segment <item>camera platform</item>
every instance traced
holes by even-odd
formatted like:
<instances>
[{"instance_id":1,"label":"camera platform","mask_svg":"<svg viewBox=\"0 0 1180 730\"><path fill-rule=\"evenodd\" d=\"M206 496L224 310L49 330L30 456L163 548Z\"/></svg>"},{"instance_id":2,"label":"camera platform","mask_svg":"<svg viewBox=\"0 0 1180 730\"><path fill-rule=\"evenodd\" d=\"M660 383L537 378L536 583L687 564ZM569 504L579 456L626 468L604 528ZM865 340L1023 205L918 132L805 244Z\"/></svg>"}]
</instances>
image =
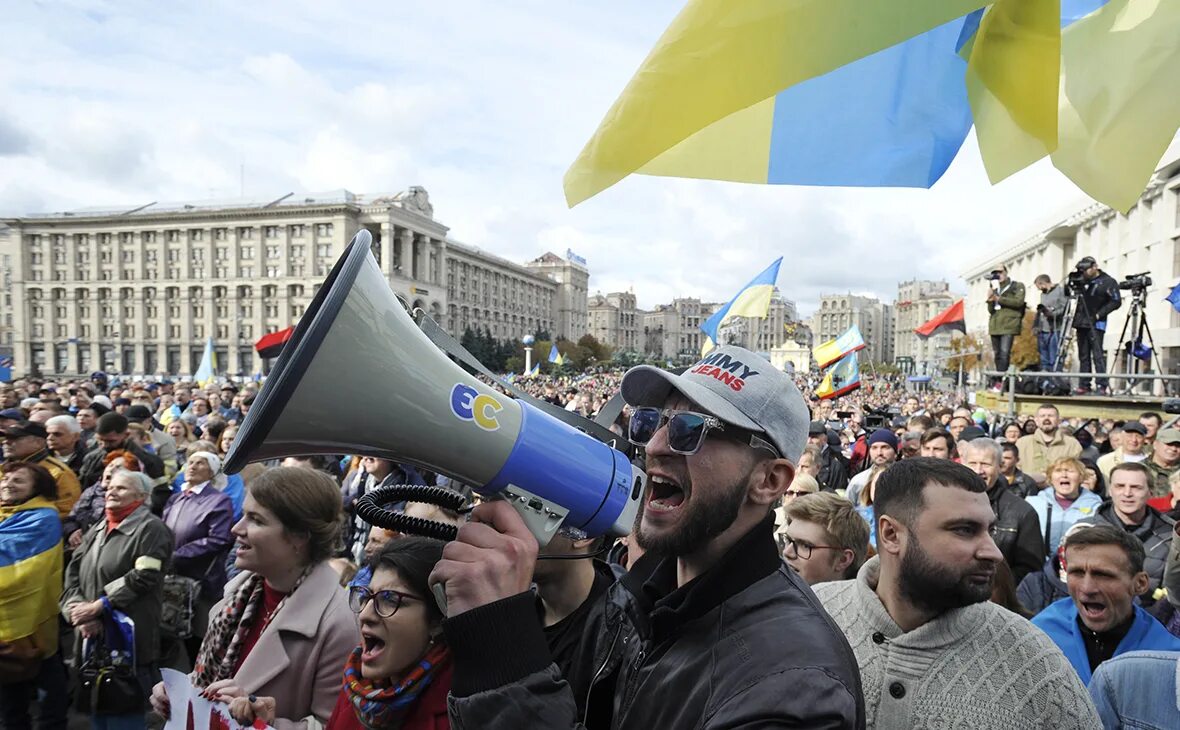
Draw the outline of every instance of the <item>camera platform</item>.
<instances>
[{"instance_id":1,"label":"camera platform","mask_svg":"<svg viewBox=\"0 0 1180 730\"><path fill-rule=\"evenodd\" d=\"M1016 415L1034 415L1040 404L1051 404L1057 407L1063 418L1108 418L1118 420L1137 420L1140 414L1151 411L1164 415L1163 402L1169 398L1137 394L1116 396L1084 395L1051 396L1041 395L1027 395L1016 393L1015 398ZM976 392L976 405L994 412L1007 412L1009 397L1007 393L985 390Z\"/></svg>"}]
</instances>

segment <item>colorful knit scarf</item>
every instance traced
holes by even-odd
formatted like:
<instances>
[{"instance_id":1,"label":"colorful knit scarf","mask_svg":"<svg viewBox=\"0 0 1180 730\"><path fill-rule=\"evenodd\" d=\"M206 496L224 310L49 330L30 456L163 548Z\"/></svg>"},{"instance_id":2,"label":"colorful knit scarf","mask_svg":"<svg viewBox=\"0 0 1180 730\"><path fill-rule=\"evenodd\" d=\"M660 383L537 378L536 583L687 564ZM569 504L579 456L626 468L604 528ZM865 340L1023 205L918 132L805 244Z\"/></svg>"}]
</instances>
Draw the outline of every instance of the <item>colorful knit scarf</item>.
<instances>
[{"instance_id":1,"label":"colorful knit scarf","mask_svg":"<svg viewBox=\"0 0 1180 730\"><path fill-rule=\"evenodd\" d=\"M365 679L362 675L361 663L362 647L354 649L345 666L344 686L348 699L359 722L370 730L395 730L400 727L405 718L438 672L450 659L449 651L445 645L435 643L397 685L391 685L384 681Z\"/></svg>"},{"instance_id":2,"label":"colorful knit scarf","mask_svg":"<svg viewBox=\"0 0 1180 730\"><path fill-rule=\"evenodd\" d=\"M198 655L192 675L193 685L202 689L217 681L233 677L244 642L253 624L262 609L264 598L264 578L255 572L245 578L216 617L212 618ZM309 566L299 578L290 592L279 604L267 619L268 624L295 593L314 566Z\"/></svg>"}]
</instances>

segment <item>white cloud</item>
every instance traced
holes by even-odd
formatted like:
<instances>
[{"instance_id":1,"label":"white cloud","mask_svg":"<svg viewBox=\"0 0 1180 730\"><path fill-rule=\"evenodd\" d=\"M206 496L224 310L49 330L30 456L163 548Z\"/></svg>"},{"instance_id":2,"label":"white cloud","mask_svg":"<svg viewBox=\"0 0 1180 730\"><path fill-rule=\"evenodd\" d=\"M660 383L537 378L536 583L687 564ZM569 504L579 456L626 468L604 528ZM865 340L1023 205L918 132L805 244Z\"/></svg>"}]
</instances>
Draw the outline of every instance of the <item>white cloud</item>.
<instances>
[{"instance_id":1,"label":"white cloud","mask_svg":"<svg viewBox=\"0 0 1180 730\"><path fill-rule=\"evenodd\" d=\"M898 281L915 277L950 277L990 251L1031 234L1067 203L1085 198L1044 162L995 187L988 185L972 139L943 181L929 191L789 188L633 177L570 211L565 206L560 179L609 106L682 4L680 0L544 4L522 0L429 3L211 2L189 5L77 0L72 3L17 3L6 9L6 42L0 49L0 93L6 101L0 120L0 211L22 213L94 205L138 205L148 201L273 194L344 187L364 193L396 191L418 183L430 191L437 215L457 239L516 261L570 248L590 260L592 290L634 289L644 307L685 295L720 301L778 256L785 257L779 286L806 312L824 292L871 292L891 300Z\"/></svg>"}]
</instances>

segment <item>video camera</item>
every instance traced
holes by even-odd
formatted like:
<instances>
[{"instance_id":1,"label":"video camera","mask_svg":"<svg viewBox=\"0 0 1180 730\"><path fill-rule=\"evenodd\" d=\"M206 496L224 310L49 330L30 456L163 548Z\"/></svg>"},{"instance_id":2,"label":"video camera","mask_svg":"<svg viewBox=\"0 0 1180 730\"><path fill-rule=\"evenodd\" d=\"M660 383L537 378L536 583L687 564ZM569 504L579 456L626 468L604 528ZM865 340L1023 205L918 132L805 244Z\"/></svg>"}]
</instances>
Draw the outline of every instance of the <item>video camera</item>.
<instances>
[{"instance_id":1,"label":"video camera","mask_svg":"<svg viewBox=\"0 0 1180 730\"><path fill-rule=\"evenodd\" d=\"M870 434L880 428L884 428L888 429L894 418L900 415L900 409L893 407L876 407L865 405L862 410L863 412L863 426L866 432Z\"/></svg>"},{"instance_id":2,"label":"video camera","mask_svg":"<svg viewBox=\"0 0 1180 730\"><path fill-rule=\"evenodd\" d=\"M1079 263L1075 268L1075 270L1068 273L1064 288L1067 295L1075 295L1080 293L1085 288L1086 280L1084 272L1088 267L1084 264Z\"/></svg>"},{"instance_id":3,"label":"video camera","mask_svg":"<svg viewBox=\"0 0 1180 730\"><path fill-rule=\"evenodd\" d=\"M1142 273L1124 276L1124 281L1118 283L1119 288L1123 290L1130 290L1134 293L1139 293L1144 292L1154 283L1149 272L1142 272Z\"/></svg>"}]
</instances>

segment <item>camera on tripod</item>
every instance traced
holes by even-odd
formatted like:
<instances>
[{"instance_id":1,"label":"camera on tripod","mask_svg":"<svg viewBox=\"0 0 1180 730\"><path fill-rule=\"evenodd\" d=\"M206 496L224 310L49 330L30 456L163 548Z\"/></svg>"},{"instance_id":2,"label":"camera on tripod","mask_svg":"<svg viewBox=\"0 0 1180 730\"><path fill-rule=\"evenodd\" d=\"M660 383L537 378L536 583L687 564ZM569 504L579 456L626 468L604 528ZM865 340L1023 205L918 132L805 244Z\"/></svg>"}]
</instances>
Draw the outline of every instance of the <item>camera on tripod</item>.
<instances>
[{"instance_id":1,"label":"camera on tripod","mask_svg":"<svg viewBox=\"0 0 1180 730\"><path fill-rule=\"evenodd\" d=\"M1136 294L1144 292L1154 283L1150 276L1150 272L1143 272L1138 274L1130 275L1125 276L1123 281L1118 284L1119 288L1125 290L1130 290Z\"/></svg>"},{"instance_id":2,"label":"camera on tripod","mask_svg":"<svg viewBox=\"0 0 1180 730\"><path fill-rule=\"evenodd\" d=\"M1064 288L1067 295L1072 296L1081 293L1085 286L1086 280L1084 272L1087 267L1082 264L1078 264L1075 270L1068 273Z\"/></svg>"}]
</instances>

